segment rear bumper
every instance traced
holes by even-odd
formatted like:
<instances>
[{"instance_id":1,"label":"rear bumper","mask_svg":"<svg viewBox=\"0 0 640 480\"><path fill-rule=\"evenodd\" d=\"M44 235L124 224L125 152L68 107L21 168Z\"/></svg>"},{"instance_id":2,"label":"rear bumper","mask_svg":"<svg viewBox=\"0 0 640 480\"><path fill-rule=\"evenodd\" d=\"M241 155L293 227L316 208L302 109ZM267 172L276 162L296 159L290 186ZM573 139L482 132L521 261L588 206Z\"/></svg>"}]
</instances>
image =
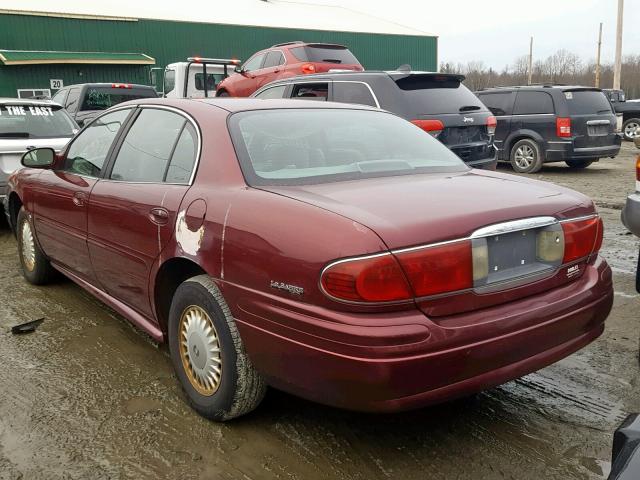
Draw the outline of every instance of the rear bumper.
<instances>
[{"instance_id":1,"label":"rear bumper","mask_svg":"<svg viewBox=\"0 0 640 480\"><path fill-rule=\"evenodd\" d=\"M621 138L617 135L614 144L603 146L575 148L573 142L568 141L548 142L545 148L545 161L549 162L558 161L564 161L574 159L594 159L612 157L618 156L621 146Z\"/></svg>"},{"instance_id":2,"label":"rear bumper","mask_svg":"<svg viewBox=\"0 0 640 480\"><path fill-rule=\"evenodd\" d=\"M286 326L278 323L278 316L288 313L272 309L269 317L250 313L244 307L236 316L241 335L253 363L273 386L320 403L356 410L385 412L405 410L441 402L492 387L537 370L561 359L585 346L601 334L613 301L611 270L603 259L587 267L581 278L560 288L493 308L482 322L461 327L455 327L466 314L458 314L451 325L441 317L433 321L416 311L404 312L401 324L388 337L383 323L394 314L378 314L376 318L364 319L362 314L354 315L354 324L349 326L349 337L336 338L335 330L341 326L331 322L323 332L322 322L291 311Z\"/></svg>"},{"instance_id":3,"label":"rear bumper","mask_svg":"<svg viewBox=\"0 0 640 480\"><path fill-rule=\"evenodd\" d=\"M640 237L640 193L636 192L628 196L624 207L621 214L622 223L636 236Z\"/></svg>"}]
</instances>

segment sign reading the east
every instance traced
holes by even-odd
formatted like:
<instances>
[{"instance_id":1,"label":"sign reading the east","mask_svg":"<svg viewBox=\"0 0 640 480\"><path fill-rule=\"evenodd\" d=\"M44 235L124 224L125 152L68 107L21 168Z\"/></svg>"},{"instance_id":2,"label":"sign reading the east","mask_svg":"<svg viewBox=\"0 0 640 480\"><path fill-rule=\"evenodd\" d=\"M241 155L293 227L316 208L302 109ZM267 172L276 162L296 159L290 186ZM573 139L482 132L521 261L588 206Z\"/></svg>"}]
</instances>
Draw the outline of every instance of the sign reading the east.
<instances>
[{"instance_id":1,"label":"sign reading the east","mask_svg":"<svg viewBox=\"0 0 640 480\"><path fill-rule=\"evenodd\" d=\"M25 106L17 105L13 106L9 105L4 106L4 114L15 116L24 116L28 115L37 116L52 116L54 115L53 111L51 107L43 106ZM3 115L3 109L0 107L0 115Z\"/></svg>"}]
</instances>

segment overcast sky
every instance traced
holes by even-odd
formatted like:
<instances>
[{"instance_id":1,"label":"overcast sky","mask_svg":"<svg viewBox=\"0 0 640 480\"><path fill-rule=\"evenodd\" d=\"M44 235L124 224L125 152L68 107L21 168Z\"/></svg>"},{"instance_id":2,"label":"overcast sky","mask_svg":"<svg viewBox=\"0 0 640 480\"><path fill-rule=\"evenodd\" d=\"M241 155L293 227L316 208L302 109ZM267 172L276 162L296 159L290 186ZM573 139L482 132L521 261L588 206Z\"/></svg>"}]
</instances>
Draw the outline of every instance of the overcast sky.
<instances>
[{"instance_id":1,"label":"overcast sky","mask_svg":"<svg viewBox=\"0 0 640 480\"><path fill-rule=\"evenodd\" d=\"M528 54L530 36L534 36L534 56L539 58L548 56L560 48L565 48L580 55L585 60L595 58L599 23L603 21L603 62L613 62L614 58L617 0L398 0L390 1L342 0L311 0L317 3L322 2L343 5L415 28L440 35L439 61L466 62L470 60L482 60L487 65L500 69L509 64L519 55ZM640 54L640 0L625 0L623 54Z\"/></svg>"}]
</instances>

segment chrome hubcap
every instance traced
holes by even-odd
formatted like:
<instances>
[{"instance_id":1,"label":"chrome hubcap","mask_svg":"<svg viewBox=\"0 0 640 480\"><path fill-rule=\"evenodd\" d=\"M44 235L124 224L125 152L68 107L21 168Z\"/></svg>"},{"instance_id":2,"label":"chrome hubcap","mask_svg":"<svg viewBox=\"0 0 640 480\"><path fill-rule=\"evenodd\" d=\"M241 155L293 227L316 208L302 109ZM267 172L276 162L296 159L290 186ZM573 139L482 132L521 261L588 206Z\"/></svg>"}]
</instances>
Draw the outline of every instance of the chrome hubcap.
<instances>
[{"instance_id":1,"label":"chrome hubcap","mask_svg":"<svg viewBox=\"0 0 640 480\"><path fill-rule=\"evenodd\" d=\"M213 395L219 387L222 374L222 361L218 335L211 319L206 311L199 306L193 305L186 308L181 317L179 325L180 354L184 369L193 388L201 394L207 396Z\"/></svg>"},{"instance_id":2,"label":"chrome hubcap","mask_svg":"<svg viewBox=\"0 0 640 480\"><path fill-rule=\"evenodd\" d=\"M640 124L634 122L627 124L625 127L625 135L629 138L634 138L639 135L640 135Z\"/></svg>"},{"instance_id":3,"label":"chrome hubcap","mask_svg":"<svg viewBox=\"0 0 640 480\"><path fill-rule=\"evenodd\" d=\"M21 232L21 243L22 257L25 268L29 271L33 271L35 267L35 246L34 239L31 228L29 222L25 220L22 225Z\"/></svg>"},{"instance_id":4,"label":"chrome hubcap","mask_svg":"<svg viewBox=\"0 0 640 480\"><path fill-rule=\"evenodd\" d=\"M533 148L527 145L521 145L516 151L514 156L516 165L522 169L526 169L530 167L533 163L535 154Z\"/></svg>"}]
</instances>

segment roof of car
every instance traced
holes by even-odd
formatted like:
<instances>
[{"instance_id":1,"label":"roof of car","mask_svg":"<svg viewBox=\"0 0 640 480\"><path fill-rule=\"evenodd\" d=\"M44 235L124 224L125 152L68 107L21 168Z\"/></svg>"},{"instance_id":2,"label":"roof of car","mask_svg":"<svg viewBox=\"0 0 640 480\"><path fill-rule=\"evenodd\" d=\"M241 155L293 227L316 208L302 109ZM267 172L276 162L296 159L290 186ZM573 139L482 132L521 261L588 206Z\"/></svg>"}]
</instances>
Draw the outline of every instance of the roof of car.
<instances>
[{"instance_id":1,"label":"roof of car","mask_svg":"<svg viewBox=\"0 0 640 480\"><path fill-rule=\"evenodd\" d=\"M90 82L88 83L74 84L70 85L66 85L62 88L78 87L87 86L111 87L114 85L128 85L132 88L143 88L152 89L154 88L148 85L136 84L124 82Z\"/></svg>"},{"instance_id":2,"label":"roof of car","mask_svg":"<svg viewBox=\"0 0 640 480\"><path fill-rule=\"evenodd\" d=\"M0 104L5 105L22 105L45 106L60 106L59 104L50 100L46 99L24 99L18 98L0 97Z\"/></svg>"},{"instance_id":3,"label":"roof of car","mask_svg":"<svg viewBox=\"0 0 640 480\"><path fill-rule=\"evenodd\" d=\"M534 84L530 85L504 86L489 87L479 90L478 93L493 91L523 90L546 90L550 89L564 91L581 89L588 90L601 90L595 87L582 85L547 84Z\"/></svg>"},{"instance_id":4,"label":"roof of car","mask_svg":"<svg viewBox=\"0 0 640 480\"><path fill-rule=\"evenodd\" d=\"M189 111L189 105L205 103L233 113L243 111L259 110L282 109L318 108L370 110L379 111L379 109L363 105L356 105L333 102L322 102L311 100L285 99L230 98L218 98L214 97L205 99L168 99L158 98L138 99L118 104L118 108L124 105L165 105L183 109Z\"/></svg>"}]
</instances>

